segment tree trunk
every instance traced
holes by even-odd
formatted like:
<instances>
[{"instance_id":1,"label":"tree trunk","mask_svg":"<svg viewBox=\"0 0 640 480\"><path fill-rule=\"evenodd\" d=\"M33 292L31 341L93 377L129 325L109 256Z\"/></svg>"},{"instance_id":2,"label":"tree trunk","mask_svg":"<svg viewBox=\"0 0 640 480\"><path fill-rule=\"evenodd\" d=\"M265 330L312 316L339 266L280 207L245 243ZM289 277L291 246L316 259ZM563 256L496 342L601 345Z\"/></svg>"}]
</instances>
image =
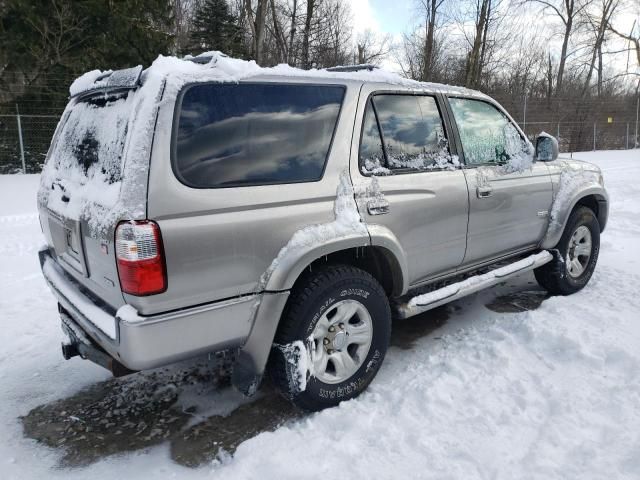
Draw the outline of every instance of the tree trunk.
<instances>
[{"instance_id":1,"label":"tree trunk","mask_svg":"<svg viewBox=\"0 0 640 480\"><path fill-rule=\"evenodd\" d=\"M592 55L587 76L583 88L582 95L584 96L588 91L593 73L596 68L596 61L599 61L598 78L598 93L600 95L602 78L602 47L605 37L607 26L617 6L617 0L605 0L602 5L602 9L593 46Z\"/></svg>"},{"instance_id":2,"label":"tree trunk","mask_svg":"<svg viewBox=\"0 0 640 480\"><path fill-rule=\"evenodd\" d=\"M481 8L476 21L476 32L472 48L468 56L465 79L465 85L470 88L477 88L477 83L478 73L480 69L481 52L483 44L483 40L485 33L485 26L488 20L487 16L491 0L482 0Z\"/></svg>"},{"instance_id":3,"label":"tree trunk","mask_svg":"<svg viewBox=\"0 0 640 480\"><path fill-rule=\"evenodd\" d=\"M603 57L602 46L601 44L598 48L598 60L597 83L597 92L599 98L602 94L603 74Z\"/></svg>"},{"instance_id":4,"label":"tree trunk","mask_svg":"<svg viewBox=\"0 0 640 480\"><path fill-rule=\"evenodd\" d=\"M244 0L244 8L246 16L252 32L252 51L255 61L261 66L263 62L263 48L265 25L266 15L268 6L267 3L270 0L257 0L257 6L255 16L252 7L252 0Z\"/></svg>"},{"instance_id":5,"label":"tree trunk","mask_svg":"<svg viewBox=\"0 0 640 480\"><path fill-rule=\"evenodd\" d=\"M429 0L428 9L429 9L426 21L426 31L424 51L424 65L422 77L422 81L431 81L433 78L433 63L434 49L435 21L438 5L437 0Z\"/></svg>"},{"instance_id":6,"label":"tree trunk","mask_svg":"<svg viewBox=\"0 0 640 480\"><path fill-rule=\"evenodd\" d=\"M547 84L547 102L549 103L553 94L553 67L551 58L551 54L549 51L548 56L548 63L546 75L548 77L546 78Z\"/></svg>"},{"instance_id":7,"label":"tree trunk","mask_svg":"<svg viewBox=\"0 0 640 480\"><path fill-rule=\"evenodd\" d=\"M308 70L311 66L309 60L309 40L310 36L315 4L316 0L307 0L307 9L306 13L305 26L303 34L302 53L302 67Z\"/></svg>"},{"instance_id":8,"label":"tree trunk","mask_svg":"<svg viewBox=\"0 0 640 480\"><path fill-rule=\"evenodd\" d=\"M562 88L563 78L567 55L568 45L569 39L571 34L572 28L573 19L572 14L568 15L565 25L565 29L561 51L558 69L556 84L556 95L560 94Z\"/></svg>"},{"instance_id":9,"label":"tree trunk","mask_svg":"<svg viewBox=\"0 0 640 480\"><path fill-rule=\"evenodd\" d=\"M278 51L278 63L282 62L286 62L287 58L287 45L286 40L278 19L276 10L275 5L275 0L270 0L271 11L274 30L274 34Z\"/></svg>"},{"instance_id":10,"label":"tree trunk","mask_svg":"<svg viewBox=\"0 0 640 480\"><path fill-rule=\"evenodd\" d=\"M293 66L294 62L293 61L293 45L296 32L297 22L296 24L297 6L297 0L293 0L292 12L289 39L289 44L287 54L287 63Z\"/></svg>"}]
</instances>

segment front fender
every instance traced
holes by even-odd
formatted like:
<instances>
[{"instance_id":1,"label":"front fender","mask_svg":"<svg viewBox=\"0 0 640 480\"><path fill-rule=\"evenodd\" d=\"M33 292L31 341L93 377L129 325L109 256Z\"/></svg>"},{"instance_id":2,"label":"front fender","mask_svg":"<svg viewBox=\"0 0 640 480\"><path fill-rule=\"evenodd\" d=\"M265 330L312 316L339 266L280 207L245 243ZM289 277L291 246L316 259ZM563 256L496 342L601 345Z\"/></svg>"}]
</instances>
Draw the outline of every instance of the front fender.
<instances>
[{"instance_id":1,"label":"front fender","mask_svg":"<svg viewBox=\"0 0 640 480\"><path fill-rule=\"evenodd\" d=\"M572 211L580 201L588 197L594 197L598 203L600 211L599 210L598 218L601 223L601 230L605 227L608 215L608 209L609 199L608 194L604 188L595 180L578 185L572 190L565 197L561 198L561 190L557 194L551 209L552 213L547 231L539 247L545 249L554 248L560 240Z\"/></svg>"}]
</instances>

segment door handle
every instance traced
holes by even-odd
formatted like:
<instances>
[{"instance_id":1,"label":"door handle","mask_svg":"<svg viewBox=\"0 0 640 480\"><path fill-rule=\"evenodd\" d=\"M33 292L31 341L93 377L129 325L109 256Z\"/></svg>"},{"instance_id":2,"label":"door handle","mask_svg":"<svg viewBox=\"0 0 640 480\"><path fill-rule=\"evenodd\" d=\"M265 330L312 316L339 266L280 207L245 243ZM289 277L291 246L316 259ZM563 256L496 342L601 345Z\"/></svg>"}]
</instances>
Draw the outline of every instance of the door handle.
<instances>
[{"instance_id":1,"label":"door handle","mask_svg":"<svg viewBox=\"0 0 640 480\"><path fill-rule=\"evenodd\" d=\"M384 199L376 199L374 200L369 200L367 203L367 210L370 215L378 215L387 214L390 210L390 206L388 201Z\"/></svg>"},{"instance_id":2,"label":"door handle","mask_svg":"<svg viewBox=\"0 0 640 480\"><path fill-rule=\"evenodd\" d=\"M480 198L486 198L492 196L492 194L493 190L491 186L478 186L476 190L477 192L477 197Z\"/></svg>"}]
</instances>

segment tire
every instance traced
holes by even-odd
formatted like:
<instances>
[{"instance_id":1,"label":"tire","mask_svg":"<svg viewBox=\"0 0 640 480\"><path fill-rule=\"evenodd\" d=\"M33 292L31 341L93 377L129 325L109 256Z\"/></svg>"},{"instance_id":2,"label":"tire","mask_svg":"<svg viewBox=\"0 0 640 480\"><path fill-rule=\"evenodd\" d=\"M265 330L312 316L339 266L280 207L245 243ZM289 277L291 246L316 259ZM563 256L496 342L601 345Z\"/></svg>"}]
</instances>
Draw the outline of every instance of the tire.
<instances>
[{"instance_id":1,"label":"tire","mask_svg":"<svg viewBox=\"0 0 640 480\"><path fill-rule=\"evenodd\" d=\"M309 273L301 280L292 293L277 331L269 364L269 372L273 382L280 393L302 409L316 411L335 406L341 402L354 398L366 389L375 376L385 356L390 341L391 317L388 299L380 284L368 273L355 267L344 265L334 265Z\"/></svg>"},{"instance_id":2,"label":"tire","mask_svg":"<svg viewBox=\"0 0 640 480\"><path fill-rule=\"evenodd\" d=\"M573 210L569 217L563 234L555 249L553 260L534 271L537 282L550 293L556 295L570 295L584 288L591 278L598 259L600 244L600 225L593 211L587 207L579 206ZM589 255L580 254L587 251L587 236L590 242ZM579 244L574 245L577 239ZM571 262L577 260L578 264Z\"/></svg>"}]
</instances>

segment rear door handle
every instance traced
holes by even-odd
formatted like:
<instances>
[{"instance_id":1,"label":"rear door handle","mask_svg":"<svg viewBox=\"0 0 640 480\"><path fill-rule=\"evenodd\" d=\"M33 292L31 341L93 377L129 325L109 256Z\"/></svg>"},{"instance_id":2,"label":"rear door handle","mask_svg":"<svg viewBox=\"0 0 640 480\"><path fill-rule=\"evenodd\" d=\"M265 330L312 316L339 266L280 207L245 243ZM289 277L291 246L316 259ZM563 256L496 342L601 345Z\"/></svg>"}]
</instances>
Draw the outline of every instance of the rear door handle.
<instances>
[{"instance_id":1,"label":"rear door handle","mask_svg":"<svg viewBox=\"0 0 640 480\"><path fill-rule=\"evenodd\" d=\"M386 214L390 211L390 206L388 201L383 199L377 199L375 200L369 200L367 203L367 210L370 215L379 215Z\"/></svg>"},{"instance_id":2,"label":"rear door handle","mask_svg":"<svg viewBox=\"0 0 640 480\"><path fill-rule=\"evenodd\" d=\"M477 197L480 198L486 198L492 196L493 189L489 186L478 186L476 190L477 192Z\"/></svg>"}]
</instances>

